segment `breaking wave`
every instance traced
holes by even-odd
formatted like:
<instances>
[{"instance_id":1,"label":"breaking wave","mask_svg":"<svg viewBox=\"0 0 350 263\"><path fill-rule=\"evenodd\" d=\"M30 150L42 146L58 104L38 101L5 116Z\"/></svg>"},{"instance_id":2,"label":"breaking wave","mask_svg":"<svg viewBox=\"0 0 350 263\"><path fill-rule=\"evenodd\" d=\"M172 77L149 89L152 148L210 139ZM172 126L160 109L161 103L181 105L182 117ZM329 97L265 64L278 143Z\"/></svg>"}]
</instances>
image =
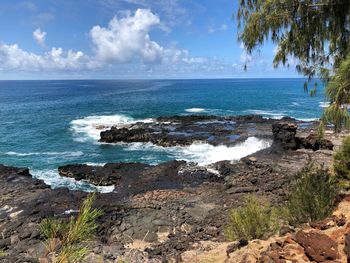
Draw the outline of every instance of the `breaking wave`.
<instances>
[{"instance_id":1,"label":"breaking wave","mask_svg":"<svg viewBox=\"0 0 350 263\"><path fill-rule=\"evenodd\" d=\"M203 108L188 108L190 109L185 109L186 112L193 113L198 113L207 111Z\"/></svg>"},{"instance_id":2,"label":"breaking wave","mask_svg":"<svg viewBox=\"0 0 350 263\"><path fill-rule=\"evenodd\" d=\"M250 137L241 143L233 146L227 146L223 145L215 146L205 143L195 143L191 145L187 146L183 146L165 147L158 146L151 143L132 143L127 146L127 150L134 151L147 151L151 150L156 151L163 151L178 160L185 160L185 161L198 163L198 165L206 165L220 161L228 160L235 161L254 153L260 150L267 148L271 146L271 141L267 140L259 139L255 137Z\"/></svg>"},{"instance_id":3,"label":"breaking wave","mask_svg":"<svg viewBox=\"0 0 350 263\"><path fill-rule=\"evenodd\" d=\"M98 191L96 192L106 193L113 192L114 188L115 188L114 185L110 186L96 186L89 183L85 181L78 181L72 178L69 178L63 177L59 175L57 170L31 170L31 175L32 173L33 177L44 181L46 183L45 184L49 185L54 189L58 188L63 187L67 188L71 190L79 190L87 192L93 192Z\"/></svg>"},{"instance_id":4,"label":"breaking wave","mask_svg":"<svg viewBox=\"0 0 350 263\"><path fill-rule=\"evenodd\" d=\"M73 132L75 141L82 142L91 141L91 140L95 141L99 140L100 136L100 132L108 129L113 126L122 127L126 125L131 124L138 122L152 122L152 119L136 120L130 117L123 115L105 115L99 116L90 116L75 120L71 121L71 131Z\"/></svg>"}]
</instances>

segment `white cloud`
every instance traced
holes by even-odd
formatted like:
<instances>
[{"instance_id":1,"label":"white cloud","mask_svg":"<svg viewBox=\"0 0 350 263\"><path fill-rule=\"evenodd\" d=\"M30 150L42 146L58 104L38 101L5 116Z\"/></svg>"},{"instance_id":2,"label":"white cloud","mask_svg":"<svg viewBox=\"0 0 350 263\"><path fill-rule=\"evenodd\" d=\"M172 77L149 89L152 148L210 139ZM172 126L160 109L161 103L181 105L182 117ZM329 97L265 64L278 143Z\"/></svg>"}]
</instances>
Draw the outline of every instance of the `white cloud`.
<instances>
[{"instance_id":1,"label":"white cloud","mask_svg":"<svg viewBox=\"0 0 350 263\"><path fill-rule=\"evenodd\" d=\"M104 62L119 63L130 63L138 61L145 63L153 63L161 61L163 50L161 46L150 38L149 31L154 27L160 24L160 20L158 16L154 14L148 9L138 9L133 15L128 11L125 16L119 18L115 16L109 23L108 28L98 26L94 26L90 31L90 35L95 48L97 59Z\"/></svg>"},{"instance_id":2,"label":"white cloud","mask_svg":"<svg viewBox=\"0 0 350 263\"><path fill-rule=\"evenodd\" d=\"M33 33L33 37L38 44L42 46L45 46L46 37L47 33L46 32L42 32L40 28L37 28Z\"/></svg>"},{"instance_id":3,"label":"white cloud","mask_svg":"<svg viewBox=\"0 0 350 263\"><path fill-rule=\"evenodd\" d=\"M83 69L89 69L94 67L98 67L98 64L92 62L94 61L89 61L87 57L81 51L75 52L71 50L65 52L60 48L53 48L49 51L44 53L43 55L39 55L29 52L23 50L17 45L12 45L0 44L0 71L12 71L14 70L30 72L45 71L63 71Z\"/></svg>"},{"instance_id":4,"label":"white cloud","mask_svg":"<svg viewBox=\"0 0 350 263\"><path fill-rule=\"evenodd\" d=\"M222 24L220 27L221 31L225 31L228 30L228 25L226 24Z\"/></svg>"},{"instance_id":5,"label":"white cloud","mask_svg":"<svg viewBox=\"0 0 350 263\"><path fill-rule=\"evenodd\" d=\"M210 33L214 33L220 31L227 31L228 29L228 25L226 24L221 24L221 25L217 27L210 25L208 27L208 32Z\"/></svg>"},{"instance_id":6,"label":"white cloud","mask_svg":"<svg viewBox=\"0 0 350 263\"><path fill-rule=\"evenodd\" d=\"M133 13L129 11L114 17L109 23L107 27L95 26L91 28L90 32L93 48L91 54L87 55L80 51L65 51L61 48L52 48L48 51L38 54L24 50L17 45L0 44L0 71L5 72L51 72L59 74L63 72L87 74L94 72L124 77L129 76L151 76L155 77L170 76L208 76L224 74L228 76L243 71L243 65L239 63L226 62L214 57L192 56L188 50L180 48L174 44L164 47L159 44L150 37L150 30L162 26L159 16L153 13L148 9L139 9ZM33 32L33 36L39 44L45 45L46 32L42 32L40 28ZM241 57L242 62L251 61L252 57L243 50ZM219 30L227 30L226 25L222 24Z\"/></svg>"}]
</instances>

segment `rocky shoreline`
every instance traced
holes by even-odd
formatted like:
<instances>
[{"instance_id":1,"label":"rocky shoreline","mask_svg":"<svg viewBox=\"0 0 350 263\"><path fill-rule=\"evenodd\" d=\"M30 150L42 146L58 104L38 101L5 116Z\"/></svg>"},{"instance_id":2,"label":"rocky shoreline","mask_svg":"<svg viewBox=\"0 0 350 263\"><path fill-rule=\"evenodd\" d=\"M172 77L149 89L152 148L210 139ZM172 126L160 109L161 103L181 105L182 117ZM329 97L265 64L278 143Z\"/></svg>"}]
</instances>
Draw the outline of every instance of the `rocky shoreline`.
<instances>
[{"instance_id":1,"label":"rocky shoreline","mask_svg":"<svg viewBox=\"0 0 350 263\"><path fill-rule=\"evenodd\" d=\"M123 258L130 262L167 262L167 260L179 261L186 251L194 250L203 242L226 242L224 231L227 220L227 213L230 208L239 206L247 194L252 193L265 198L275 204L279 204L285 200L295 173L310 161L327 165L331 163L333 151L340 144L341 138L328 132L322 142L314 136L316 123L299 122L289 118L281 120L264 119L260 116L226 117L206 116L176 117L158 118L156 122L148 123L137 123L127 127L120 128L114 127L101 133L101 141L109 143L149 142L166 147L176 145L188 145L198 141L214 145L234 145L251 136L273 140L272 146L235 162L229 161L222 161L206 166L201 166L183 161L172 161L156 165L151 165L136 163L109 163L102 167L79 164L66 165L58 168L60 175L78 180L85 180L96 185L114 185L115 189L112 193L98 194L95 206L102 210L103 214L98 220L99 226L95 240L89 243L91 251L87 262L97 262L101 257L104 263ZM28 169L9 167L0 165L0 247L7 255L1 258L2 262L35 262L36 258L46 257L38 227L41 220L48 217L67 218L77 213L81 202L87 194L80 191L71 191L67 189L51 189L41 181L33 178Z\"/></svg>"}]
</instances>

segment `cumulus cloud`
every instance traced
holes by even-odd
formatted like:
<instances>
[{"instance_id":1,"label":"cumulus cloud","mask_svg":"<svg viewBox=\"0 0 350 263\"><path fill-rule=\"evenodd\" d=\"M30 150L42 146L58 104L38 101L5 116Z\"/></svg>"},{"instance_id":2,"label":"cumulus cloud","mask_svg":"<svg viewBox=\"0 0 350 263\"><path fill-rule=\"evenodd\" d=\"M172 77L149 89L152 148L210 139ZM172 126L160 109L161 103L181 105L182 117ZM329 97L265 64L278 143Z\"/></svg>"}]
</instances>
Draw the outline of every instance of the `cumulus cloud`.
<instances>
[{"instance_id":1,"label":"cumulus cloud","mask_svg":"<svg viewBox=\"0 0 350 263\"><path fill-rule=\"evenodd\" d=\"M47 33L46 32L42 32L40 28L37 28L33 33L33 37L34 39L39 45L44 46L45 46L46 37Z\"/></svg>"},{"instance_id":2,"label":"cumulus cloud","mask_svg":"<svg viewBox=\"0 0 350 263\"><path fill-rule=\"evenodd\" d=\"M61 48L52 48L45 52L38 54L24 50L16 44L12 45L0 43L0 71L9 72L13 71L34 72L80 72L95 71L102 68L109 74L121 74L125 78L125 72L129 74L137 74L142 73L154 76L175 75L205 74L214 73L219 75L221 73L229 74L238 68L236 64L224 62L214 57L208 57L192 56L188 50L172 46L163 47L151 38L150 31L156 27L161 26L161 22L159 17L148 9L138 9L134 14L129 11L114 17L109 23L107 27L95 26L89 32L93 47L91 54L87 55L80 51L75 51L71 50L65 51ZM46 33L39 28L32 33L34 38L40 45L45 45Z\"/></svg>"},{"instance_id":3,"label":"cumulus cloud","mask_svg":"<svg viewBox=\"0 0 350 263\"><path fill-rule=\"evenodd\" d=\"M139 61L146 63L153 63L161 61L163 52L163 48L156 42L151 40L149 33L151 29L160 24L160 20L158 16L154 14L148 9L138 9L133 15L129 11L122 18L114 17L109 23L108 27L95 26L90 30L90 35L95 48L97 59L104 62L117 63L129 63Z\"/></svg>"},{"instance_id":4,"label":"cumulus cloud","mask_svg":"<svg viewBox=\"0 0 350 263\"><path fill-rule=\"evenodd\" d=\"M77 70L77 69L98 67L98 64L90 62L83 52L79 51L75 52L71 50L65 52L60 48L53 48L49 51L44 53L43 55L39 55L29 52L23 50L16 44L12 45L0 44L0 70L5 71L9 71L16 70L29 72L44 71L58 71Z\"/></svg>"}]
</instances>

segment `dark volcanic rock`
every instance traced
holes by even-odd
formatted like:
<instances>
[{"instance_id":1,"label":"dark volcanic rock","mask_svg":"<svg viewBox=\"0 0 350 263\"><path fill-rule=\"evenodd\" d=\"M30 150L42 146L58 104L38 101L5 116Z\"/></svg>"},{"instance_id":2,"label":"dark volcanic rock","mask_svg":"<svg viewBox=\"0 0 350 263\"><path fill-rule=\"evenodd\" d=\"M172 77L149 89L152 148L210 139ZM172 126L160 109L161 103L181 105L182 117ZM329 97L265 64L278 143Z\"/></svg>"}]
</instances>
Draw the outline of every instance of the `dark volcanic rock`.
<instances>
[{"instance_id":1,"label":"dark volcanic rock","mask_svg":"<svg viewBox=\"0 0 350 263\"><path fill-rule=\"evenodd\" d=\"M103 211L103 215L98 218L98 227L95 240L88 243L89 248L104 260L115 260L127 254L126 245L137 240L153 243L146 251L139 251L141 258L151 258L157 262L179 258L179 254L190 249L203 240L208 240L216 242L225 240L224 230L227 222L227 213L230 208L241 206L247 193L253 193L270 201L274 204L281 204L285 199L296 171L302 168L309 160L330 163L332 156L321 151L287 151L283 150L276 152L266 149L236 162L223 161L210 165L211 169L182 161L172 161L156 165L151 165L136 163L110 163L103 166L93 166L76 164L59 167L59 175L91 182L96 185L115 185L115 191L107 194L97 194L94 205ZM71 191L67 189L51 189L40 180L32 178L27 168L16 168L0 165L0 248L8 254L3 262L16 262L25 258L29 262L36 257L36 252L42 250L42 238L39 232L39 225L42 219L53 217L67 220L76 213L87 194L80 191ZM106 141L115 142L115 138L121 142L148 141L165 146L176 145L186 145L198 141L214 144L232 145L251 136L272 139L271 125L280 121L263 119L260 115L233 117L197 116L180 116L157 118L153 124L138 123L124 127L113 128L105 133ZM289 139L293 137L293 130L289 130L291 137L282 129L283 135L275 137L286 142L294 147ZM284 119L284 122L298 123L291 119Z\"/></svg>"},{"instance_id":2,"label":"dark volcanic rock","mask_svg":"<svg viewBox=\"0 0 350 263\"><path fill-rule=\"evenodd\" d=\"M274 140L274 144L278 144L280 146L285 149L289 149L294 150L298 148L298 144L296 140L297 125L293 123L285 122L279 122L272 125L272 131Z\"/></svg>"},{"instance_id":3,"label":"dark volcanic rock","mask_svg":"<svg viewBox=\"0 0 350 263\"><path fill-rule=\"evenodd\" d=\"M314 151L321 150L321 149L328 150L333 150L333 143L329 140L322 138L323 139L318 138L316 134L310 134L306 137L302 137L296 136L298 127L296 123L284 122L277 122L272 125L272 129L274 141L273 148L275 149L281 148L285 150L310 149Z\"/></svg>"},{"instance_id":4,"label":"dark volcanic rock","mask_svg":"<svg viewBox=\"0 0 350 263\"><path fill-rule=\"evenodd\" d=\"M311 149L314 151L323 149L326 150L333 150L334 145L333 144L330 140L324 139L319 139L316 134L311 134L304 138L299 138L299 140L300 148Z\"/></svg>"},{"instance_id":5,"label":"dark volcanic rock","mask_svg":"<svg viewBox=\"0 0 350 263\"><path fill-rule=\"evenodd\" d=\"M115 192L123 196L123 197L153 190L168 189L181 189L187 186L196 186L206 181L209 182L218 182L223 180L223 178L214 173L210 172L205 168L201 168L196 166L190 166L184 161L171 161L157 165L150 165L138 163L110 163L103 166L93 166L77 164L78 165L67 165L58 168L60 176L75 178L77 180L85 180L97 185L115 185Z\"/></svg>"},{"instance_id":6,"label":"dark volcanic rock","mask_svg":"<svg viewBox=\"0 0 350 263\"><path fill-rule=\"evenodd\" d=\"M271 133L270 126L275 120L261 118L263 116L253 115L230 117L206 116L183 116L163 117L157 118L154 122L146 123L141 122L123 127L113 127L108 130L100 132L100 142L114 143L148 142L166 147L178 145L189 145L195 142L203 142L215 145L232 145L244 140L250 136L258 136L264 138L271 138Z\"/></svg>"}]
</instances>

